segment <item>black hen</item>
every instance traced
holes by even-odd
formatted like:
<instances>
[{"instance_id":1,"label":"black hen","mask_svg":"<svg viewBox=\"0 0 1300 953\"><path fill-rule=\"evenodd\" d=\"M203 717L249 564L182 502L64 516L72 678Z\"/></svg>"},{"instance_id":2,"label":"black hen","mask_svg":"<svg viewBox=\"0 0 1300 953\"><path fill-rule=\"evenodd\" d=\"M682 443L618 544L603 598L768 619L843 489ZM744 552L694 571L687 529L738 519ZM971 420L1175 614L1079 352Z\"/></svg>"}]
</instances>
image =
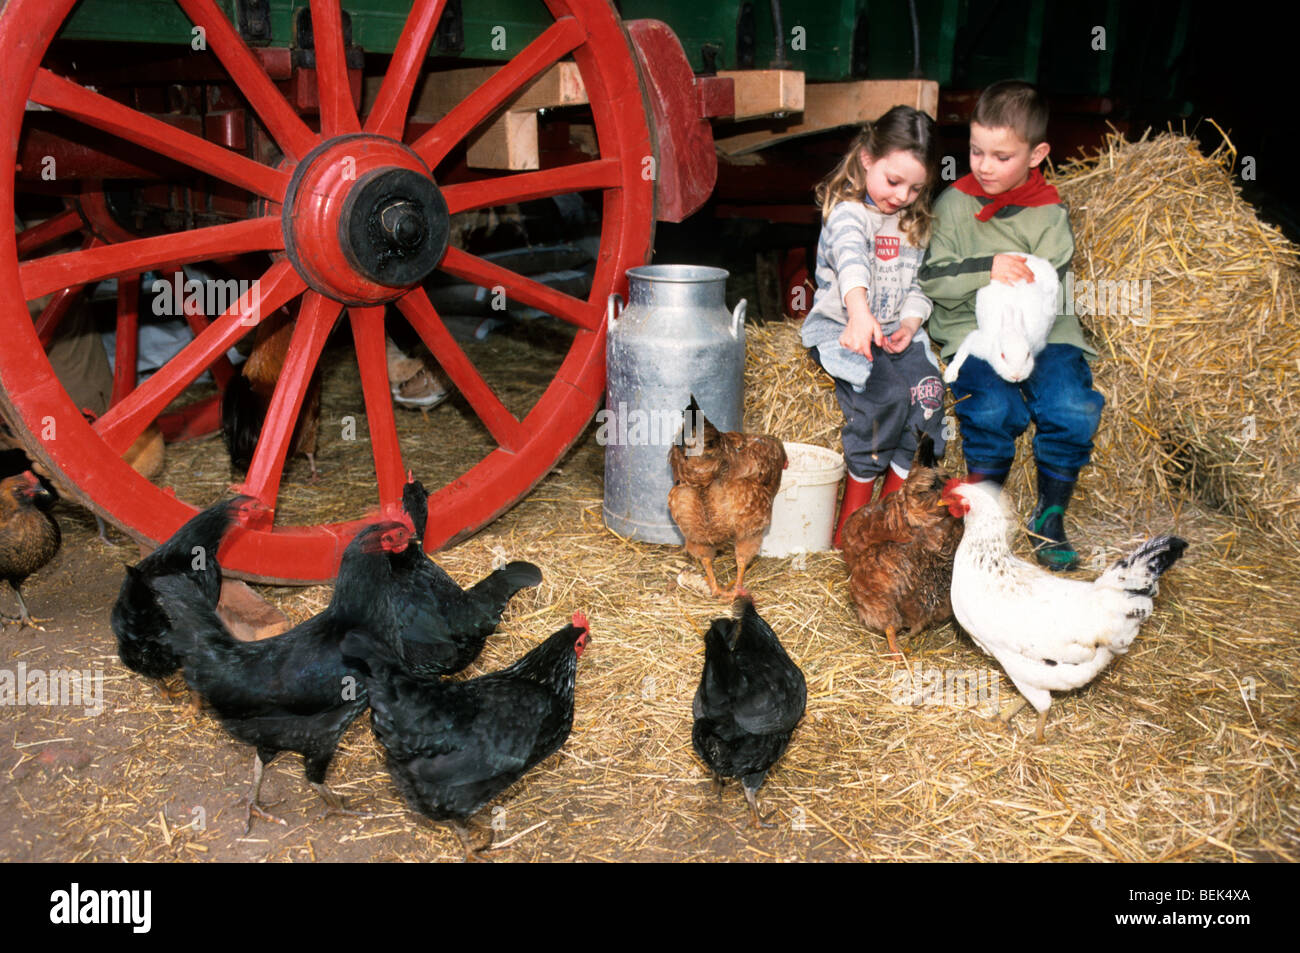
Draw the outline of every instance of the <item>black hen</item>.
<instances>
[{"instance_id":1,"label":"black hen","mask_svg":"<svg viewBox=\"0 0 1300 953\"><path fill-rule=\"evenodd\" d=\"M373 629L387 638L390 649L410 674L426 678L458 672L474 661L481 652L488 636L496 630L508 601L522 588L538 585L542 579L540 568L524 561L510 562L465 591L417 545L390 556L396 593L383 605L388 619L374 619ZM403 507L420 536L426 530L428 494L423 485L412 477L404 487Z\"/></svg>"},{"instance_id":2,"label":"black hen","mask_svg":"<svg viewBox=\"0 0 1300 953\"><path fill-rule=\"evenodd\" d=\"M282 750L296 751L303 755L307 781L333 811L342 811L343 801L324 784L328 767L342 734L367 705L365 686L343 659L340 647L344 636L357 622L357 611L366 604L377 574L387 572L383 553L405 547L410 535L401 523L381 523L364 528L345 550L331 603L323 612L280 635L253 643L235 640L190 581L175 575L154 582L171 623L173 647L181 659L187 684L211 704L225 728L236 739L257 748L251 792L247 800L249 827L253 813L284 825L284 821L266 813L258 803L264 767Z\"/></svg>"},{"instance_id":3,"label":"black hen","mask_svg":"<svg viewBox=\"0 0 1300 953\"><path fill-rule=\"evenodd\" d=\"M206 605L214 609L220 597L222 574L217 555L222 540L239 515L261 506L251 497L242 496L215 504L190 519L165 542L133 567L129 565L117 600L113 607L110 620L122 662L133 671L154 679L164 679L180 668L180 660L171 647L170 623L160 603L155 586L159 579L173 576L185 579L197 590Z\"/></svg>"},{"instance_id":4,"label":"black hen","mask_svg":"<svg viewBox=\"0 0 1300 953\"><path fill-rule=\"evenodd\" d=\"M464 822L531 768L557 750L568 737L573 722L576 663L588 641L588 622L581 612L574 614L572 622L507 669L467 681L429 681L410 677L384 641L357 630L345 637L344 654L355 659L368 687L374 734L384 749L390 773L409 806L433 820L450 822L463 842L467 860L479 859Z\"/></svg>"},{"instance_id":5,"label":"black hen","mask_svg":"<svg viewBox=\"0 0 1300 953\"><path fill-rule=\"evenodd\" d=\"M743 597L734 604L735 618L716 618L706 636L705 665L693 703L694 722L692 739L695 750L715 774L720 794L725 777L740 778L751 813L751 826L764 826L755 797L769 770L782 756L805 709L806 686L803 674L786 653L774 632L756 612L751 601Z\"/></svg>"}]
</instances>

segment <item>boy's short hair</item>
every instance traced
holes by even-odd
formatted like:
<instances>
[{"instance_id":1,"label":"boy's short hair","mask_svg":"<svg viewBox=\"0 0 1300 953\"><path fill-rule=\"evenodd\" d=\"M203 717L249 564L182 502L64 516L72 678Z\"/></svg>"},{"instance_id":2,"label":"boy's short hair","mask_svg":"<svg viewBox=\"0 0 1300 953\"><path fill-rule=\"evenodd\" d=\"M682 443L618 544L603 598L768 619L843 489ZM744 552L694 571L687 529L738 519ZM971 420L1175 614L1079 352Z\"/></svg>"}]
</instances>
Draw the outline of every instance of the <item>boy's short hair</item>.
<instances>
[{"instance_id":1,"label":"boy's short hair","mask_svg":"<svg viewBox=\"0 0 1300 953\"><path fill-rule=\"evenodd\" d=\"M972 122L991 128L1011 128L1033 148L1046 141L1046 136L1049 110L1045 100L1033 85L1019 80L1005 80L993 84L984 89L977 102L972 115Z\"/></svg>"}]
</instances>

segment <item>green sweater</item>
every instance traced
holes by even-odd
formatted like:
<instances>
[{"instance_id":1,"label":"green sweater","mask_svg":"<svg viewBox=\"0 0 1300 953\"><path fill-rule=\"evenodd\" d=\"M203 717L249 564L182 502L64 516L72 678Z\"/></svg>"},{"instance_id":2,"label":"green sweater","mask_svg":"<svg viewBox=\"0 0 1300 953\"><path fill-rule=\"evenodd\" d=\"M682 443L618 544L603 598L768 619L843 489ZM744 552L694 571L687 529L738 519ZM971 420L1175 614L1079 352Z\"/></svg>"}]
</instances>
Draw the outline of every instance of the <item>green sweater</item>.
<instances>
[{"instance_id":1,"label":"green sweater","mask_svg":"<svg viewBox=\"0 0 1300 953\"><path fill-rule=\"evenodd\" d=\"M1021 251L1042 257L1054 264L1063 283L1073 258L1074 244L1067 211L1061 204L1032 207L1010 206L1000 209L988 222L980 222L974 217L984 204L976 197L948 187L935 203L935 216L928 253L918 274L921 291L933 301L934 308L927 326L930 337L941 345L941 357L950 359L968 333L977 327L974 309L976 291L989 283L994 254ZM1047 343L1065 343L1080 347L1092 358L1097 352L1086 343L1077 315L1062 313L1057 317Z\"/></svg>"}]
</instances>

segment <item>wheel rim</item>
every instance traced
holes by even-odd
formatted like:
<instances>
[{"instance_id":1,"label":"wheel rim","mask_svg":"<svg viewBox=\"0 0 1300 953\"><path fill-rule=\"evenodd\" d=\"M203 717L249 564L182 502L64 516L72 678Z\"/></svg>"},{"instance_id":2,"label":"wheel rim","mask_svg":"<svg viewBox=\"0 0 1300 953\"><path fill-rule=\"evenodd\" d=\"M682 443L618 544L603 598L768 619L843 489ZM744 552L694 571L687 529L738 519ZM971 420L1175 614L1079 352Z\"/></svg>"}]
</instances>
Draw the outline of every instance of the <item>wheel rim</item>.
<instances>
[{"instance_id":1,"label":"wheel rim","mask_svg":"<svg viewBox=\"0 0 1300 953\"><path fill-rule=\"evenodd\" d=\"M92 425L84 420L53 375L25 302L105 278L261 251L274 257L258 281L260 314L300 302L288 354L244 487L273 509L298 410L329 334L345 311L351 325L370 430L380 511L396 508L405 476L387 377L383 304L390 299L430 349L498 446L431 498L425 548L436 548L471 534L522 498L576 440L604 396L604 302L610 292L623 290L625 268L647 261L653 222L653 183L641 175L651 145L634 61L611 6L596 0L545 0L555 21L473 93L405 147L400 145L416 81L441 12L442 0L415 0L370 114L358 118L348 89L338 0L313 1L321 132L315 132L296 114L211 0L178 0L286 158L275 168L173 128L39 67L46 50L30 47L30 37L53 37L75 0L11 0L0 18L0 44L10 88L30 90L0 103L0 115L16 144L29 99L260 197L265 214L242 221L110 244L94 236L83 249L20 262L16 240L0 234L7 346L0 353L4 411L38 459L63 475L85 504L140 538L160 542L196 511L194 507L146 481L119 456L189 383L253 328L247 296L201 328L195 340L143 385L122 388L113 407ZM438 190L450 214L561 194L600 190L603 195L602 237L591 293L586 300L572 297L456 248L447 248L439 269L485 288L503 287L511 300L543 310L576 327L573 342L547 390L521 420L509 411L455 341L420 284L355 295L356 283L322 284L303 260L301 234L288 234L279 210L307 157L353 136L386 153L383 168L404 164L394 154L407 152L432 171L472 130L540 72L570 53L582 74L601 151L599 158L570 165L445 186ZM222 563L247 578L286 583L332 578L343 548L364 519L311 526L256 526L232 539ZM4 188L2 200L13 212L13 187Z\"/></svg>"}]
</instances>

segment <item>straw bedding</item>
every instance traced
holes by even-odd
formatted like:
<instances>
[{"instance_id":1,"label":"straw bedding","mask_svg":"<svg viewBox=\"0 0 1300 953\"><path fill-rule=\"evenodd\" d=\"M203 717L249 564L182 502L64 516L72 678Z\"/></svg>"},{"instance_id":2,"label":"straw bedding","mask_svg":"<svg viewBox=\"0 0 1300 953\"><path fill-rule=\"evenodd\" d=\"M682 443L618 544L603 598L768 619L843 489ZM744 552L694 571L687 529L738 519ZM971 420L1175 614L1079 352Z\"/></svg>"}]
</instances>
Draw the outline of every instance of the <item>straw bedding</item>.
<instances>
[{"instance_id":1,"label":"straw bedding","mask_svg":"<svg viewBox=\"0 0 1300 953\"><path fill-rule=\"evenodd\" d=\"M748 579L759 607L808 677L808 710L784 759L759 795L764 810L777 810L773 830L748 831L743 800L733 785L719 802L690 746L691 700L702 664L702 634L725 607L676 585L688 559L676 548L624 542L603 529L600 516L602 453L592 432L526 500L479 535L437 558L459 581L473 582L501 556L534 560L546 574L542 587L519 595L471 675L499 668L584 609L594 638L579 667L575 727L565 747L497 801L498 839L514 839L500 859L803 860L1300 860L1300 798L1297 793L1300 583L1280 501L1295 494L1295 436L1276 429L1296 396L1284 363L1294 363L1293 253L1231 194L1220 161L1194 155L1180 137L1133 144L1112 143L1099 163L1067 169L1057 180L1075 209L1080 275L1129 274L1152 280L1152 326L1085 318L1103 352L1097 378L1109 401L1101 448L1070 515L1087 558L1112 558L1150 532L1174 530L1192 541L1188 556L1163 579L1156 609L1131 652L1086 688L1055 700L1044 746L1029 744L1033 717L1021 714L1008 732L983 718L1015 695L1001 670L950 625L906 643L913 674L885 658L882 638L861 631L851 608L843 562L837 553L758 561ZM354 725L331 772L331 784L374 818L311 820L319 808L290 756L269 770L264 794L292 826L257 825L250 841L232 840L252 753L227 739L207 714L196 723L138 679L123 675L108 684L110 710L145 723L119 755L121 775L70 781L76 793L37 810L63 831L63 850L77 857L330 859L357 855L386 860L457 859L455 835L419 822L398 800L366 726ZM749 331L747 425L801 441L838 447L839 416L827 381L805 359L792 326L775 322ZM404 440L430 469L453 470L459 447L445 435L475 430L467 410L449 403L429 416L403 414ZM205 785L210 824L204 833L158 825L158 807L172 785L187 779ZM203 444L173 453L164 481L228 479L219 454ZM537 344L493 339L494 380L507 381L537 363ZM296 620L324 606L329 589L261 589ZM339 445L320 450L325 478L362 482ZM1235 444L1240 415L1256 413L1258 440ZM356 400L326 386L327 414ZM1026 477L1010 487L1027 513ZM298 493L301 478L291 470L284 492Z\"/></svg>"}]
</instances>

